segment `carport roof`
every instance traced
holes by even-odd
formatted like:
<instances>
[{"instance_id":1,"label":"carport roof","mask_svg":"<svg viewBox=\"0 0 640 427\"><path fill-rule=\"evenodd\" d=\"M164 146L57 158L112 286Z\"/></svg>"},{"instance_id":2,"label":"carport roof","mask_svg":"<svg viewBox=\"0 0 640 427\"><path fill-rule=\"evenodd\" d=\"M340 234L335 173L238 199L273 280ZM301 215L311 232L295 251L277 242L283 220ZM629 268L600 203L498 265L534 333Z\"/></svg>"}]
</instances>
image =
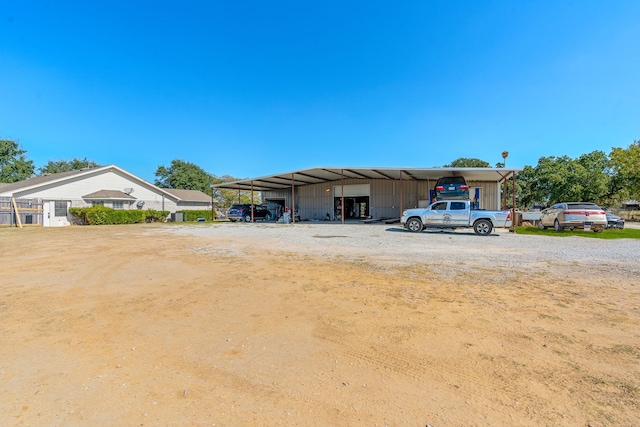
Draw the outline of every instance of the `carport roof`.
<instances>
[{"instance_id":1,"label":"carport roof","mask_svg":"<svg viewBox=\"0 0 640 427\"><path fill-rule=\"evenodd\" d=\"M434 181L444 176L464 176L467 181L501 181L512 174L521 171L521 168L422 168L397 167L393 168L385 167L315 167L299 170L211 185L213 188L264 191L291 188L293 176L293 185L300 186L339 181L343 174L345 179L355 178L360 179L378 179L399 180L402 176L402 180L430 180Z\"/></svg>"}]
</instances>

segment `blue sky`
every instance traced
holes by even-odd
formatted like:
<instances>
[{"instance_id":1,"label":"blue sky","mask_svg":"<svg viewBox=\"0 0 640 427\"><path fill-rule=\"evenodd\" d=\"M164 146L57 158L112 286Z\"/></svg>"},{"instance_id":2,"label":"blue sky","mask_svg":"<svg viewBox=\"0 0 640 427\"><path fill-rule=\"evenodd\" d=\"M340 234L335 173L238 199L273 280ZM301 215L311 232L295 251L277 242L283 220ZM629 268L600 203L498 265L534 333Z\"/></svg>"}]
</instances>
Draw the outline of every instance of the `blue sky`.
<instances>
[{"instance_id":1,"label":"blue sky","mask_svg":"<svg viewBox=\"0 0 640 427\"><path fill-rule=\"evenodd\" d=\"M192 162L219 176L252 177L316 166L441 167L459 157L476 157L496 164L507 149L507 166L535 165L541 156L578 156L598 149L608 153L612 147L626 147L640 136L640 1L315 1L103 1L0 1L0 138L17 140L39 168L48 161L86 157L101 164L115 164L151 182L157 167L178 159Z\"/></svg>"}]
</instances>

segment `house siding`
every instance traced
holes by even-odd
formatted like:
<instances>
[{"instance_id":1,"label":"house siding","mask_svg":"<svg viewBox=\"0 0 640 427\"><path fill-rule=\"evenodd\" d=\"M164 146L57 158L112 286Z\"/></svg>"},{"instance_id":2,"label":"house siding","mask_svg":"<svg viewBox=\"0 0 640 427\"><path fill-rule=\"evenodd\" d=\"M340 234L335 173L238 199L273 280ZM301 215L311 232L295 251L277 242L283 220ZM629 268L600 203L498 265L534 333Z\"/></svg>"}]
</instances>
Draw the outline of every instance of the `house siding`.
<instances>
[{"instance_id":1,"label":"house siding","mask_svg":"<svg viewBox=\"0 0 640 427\"><path fill-rule=\"evenodd\" d=\"M204 210L211 209L211 203L203 202L183 201L179 201L176 206L176 210L180 211L181 210Z\"/></svg>"},{"instance_id":2,"label":"house siding","mask_svg":"<svg viewBox=\"0 0 640 427\"><path fill-rule=\"evenodd\" d=\"M93 175L76 176L59 183L51 183L45 184L33 190L28 189L15 191L14 197L31 197L64 200L70 200L69 196L72 195L74 200L81 201L83 195L89 194L101 189L107 189L124 191L125 188L133 188L131 195L137 199L145 201L145 209L147 203L153 203L161 207L163 196L143 185L116 171L111 170L107 170ZM165 201L168 198L164 196Z\"/></svg>"}]
</instances>

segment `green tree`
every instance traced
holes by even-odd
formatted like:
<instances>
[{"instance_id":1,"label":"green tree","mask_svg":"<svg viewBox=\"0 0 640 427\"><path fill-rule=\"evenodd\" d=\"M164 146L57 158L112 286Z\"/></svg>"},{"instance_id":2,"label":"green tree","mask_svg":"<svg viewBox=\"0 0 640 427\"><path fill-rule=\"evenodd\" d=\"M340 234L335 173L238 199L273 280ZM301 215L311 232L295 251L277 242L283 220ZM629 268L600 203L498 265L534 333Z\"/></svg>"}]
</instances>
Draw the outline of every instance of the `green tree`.
<instances>
[{"instance_id":1,"label":"green tree","mask_svg":"<svg viewBox=\"0 0 640 427\"><path fill-rule=\"evenodd\" d=\"M100 167L101 165L95 162L89 160L85 157L84 159L80 159L74 158L68 161L67 160L53 161L50 160L45 166L39 168L40 174L51 174L70 171L74 170L78 170L88 168Z\"/></svg>"},{"instance_id":2,"label":"green tree","mask_svg":"<svg viewBox=\"0 0 640 427\"><path fill-rule=\"evenodd\" d=\"M475 158L459 158L442 167L463 168L487 168L491 166L488 162Z\"/></svg>"},{"instance_id":3,"label":"green tree","mask_svg":"<svg viewBox=\"0 0 640 427\"><path fill-rule=\"evenodd\" d=\"M537 180L535 168L526 164L521 172L519 172L517 176L517 181L519 185L520 189L517 196L518 200L518 205L524 208L534 205L546 205L547 201L547 198L542 196L537 190Z\"/></svg>"},{"instance_id":4,"label":"green tree","mask_svg":"<svg viewBox=\"0 0 640 427\"><path fill-rule=\"evenodd\" d=\"M9 183L24 180L34 175L35 169L33 161L27 159L25 150L21 149L16 141L0 139L0 182Z\"/></svg>"},{"instance_id":5,"label":"green tree","mask_svg":"<svg viewBox=\"0 0 640 427\"><path fill-rule=\"evenodd\" d=\"M247 204L252 202L250 191L235 190L221 189L216 189L214 195L217 206L227 208L236 203L243 203ZM217 184L225 182L231 182L236 181L239 179L228 175L225 175L221 177L213 176L212 184ZM254 192L253 199L254 204L261 204L261 192Z\"/></svg>"},{"instance_id":6,"label":"green tree","mask_svg":"<svg viewBox=\"0 0 640 427\"><path fill-rule=\"evenodd\" d=\"M550 205L565 201L583 201L601 203L605 202L610 191L612 176L609 159L602 151L595 151L591 153L585 154L574 160L567 156L555 157L541 157L535 167L526 166L518 176L520 187L519 200L522 206L529 206L533 204Z\"/></svg>"},{"instance_id":7,"label":"green tree","mask_svg":"<svg viewBox=\"0 0 640 427\"><path fill-rule=\"evenodd\" d=\"M192 163L176 159L174 159L168 168L162 165L158 167L155 173L156 178L155 185L165 188L200 190L206 194L212 195L212 190L211 185L220 183L237 181L239 179L228 175L220 177L209 173L200 167ZM235 203L251 203L251 191L245 191L218 189L213 190L213 197L217 208L227 208ZM260 192L254 192L253 198L253 202L257 204L261 203Z\"/></svg>"},{"instance_id":8,"label":"green tree","mask_svg":"<svg viewBox=\"0 0 640 427\"><path fill-rule=\"evenodd\" d=\"M213 176L195 164L181 160L173 159L169 167L162 165L158 167L155 173L156 178L155 185L165 188L199 190L211 196L211 188L210 186L213 181Z\"/></svg>"},{"instance_id":9,"label":"green tree","mask_svg":"<svg viewBox=\"0 0 640 427\"><path fill-rule=\"evenodd\" d=\"M582 187L581 195L579 201L589 201L597 203L601 205L610 205L608 203L611 190L612 175L611 162L608 156L602 151L597 150L590 153L584 154L580 156L576 159L576 184Z\"/></svg>"},{"instance_id":10,"label":"green tree","mask_svg":"<svg viewBox=\"0 0 640 427\"><path fill-rule=\"evenodd\" d=\"M614 190L617 190L618 195L617 199L627 198L640 199L640 140L636 140L627 148L614 147L610 153L611 165L614 175L613 183Z\"/></svg>"}]
</instances>

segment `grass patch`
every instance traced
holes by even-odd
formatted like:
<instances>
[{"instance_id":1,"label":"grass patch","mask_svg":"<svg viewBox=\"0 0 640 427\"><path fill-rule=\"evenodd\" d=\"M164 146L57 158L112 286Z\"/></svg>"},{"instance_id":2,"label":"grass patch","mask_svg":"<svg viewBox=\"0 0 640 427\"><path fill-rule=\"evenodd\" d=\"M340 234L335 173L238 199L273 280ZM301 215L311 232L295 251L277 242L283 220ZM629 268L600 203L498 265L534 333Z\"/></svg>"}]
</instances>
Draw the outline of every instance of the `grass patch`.
<instances>
[{"instance_id":1,"label":"grass patch","mask_svg":"<svg viewBox=\"0 0 640 427\"><path fill-rule=\"evenodd\" d=\"M630 345L616 345L610 350L614 353L623 353L631 355L635 355L637 353L636 348Z\"/></svg>"},{"instance_id":2,"label":"grass patch","mask_svg":"<svg viewBox=\"0 0 640 427\"><path fill-rule=\"evenodd\" d=\"M516 234L529 235L535 235L559 237L564 237L575 236L588 238L607 239L621 239L625 238L640 239L640 229L631 229L629 228L621 230L617 229L607 229L600 233L596 233L592 231L586 232L584 230L578 229L572 231L567 229L562 232L555 232L552 228L541 230L536 227L515 227Z\"/></svg>"},{"instance_id":3,"label":"grass patch","mask_svg":"<svg viewBox=\"0 0 640 427\"><path fill-rule=\"evenodd\" d=\"M589 375L586 375L584 378L586 382L596 385L605 385L606 383L607 382L603 379L602 378Z\"/></svg>"},{"instance_id":4,"label":"grass patch","mask_svg":"<svg viewBox=\"0 0 640 427\"><path fill-rule=\"evenodd\" d=\"M614 382L614 385L619 389L626 393L631 394L636 394L638 391L638 386L635 385L630 383L619 381L618 382Z\"/></svg>"},{"instance_id":5,"label":"grass patch","mask_svg":"<svg viewBox=\"0 0 640 427\"><path fill-rule=\"evenodd\" d=\"M557 316L544 314L545 313L541 313L540 315L539 313L539 318L544 319L557 320L561 320L563 319Z\"/></svg>"}]
</instances>

